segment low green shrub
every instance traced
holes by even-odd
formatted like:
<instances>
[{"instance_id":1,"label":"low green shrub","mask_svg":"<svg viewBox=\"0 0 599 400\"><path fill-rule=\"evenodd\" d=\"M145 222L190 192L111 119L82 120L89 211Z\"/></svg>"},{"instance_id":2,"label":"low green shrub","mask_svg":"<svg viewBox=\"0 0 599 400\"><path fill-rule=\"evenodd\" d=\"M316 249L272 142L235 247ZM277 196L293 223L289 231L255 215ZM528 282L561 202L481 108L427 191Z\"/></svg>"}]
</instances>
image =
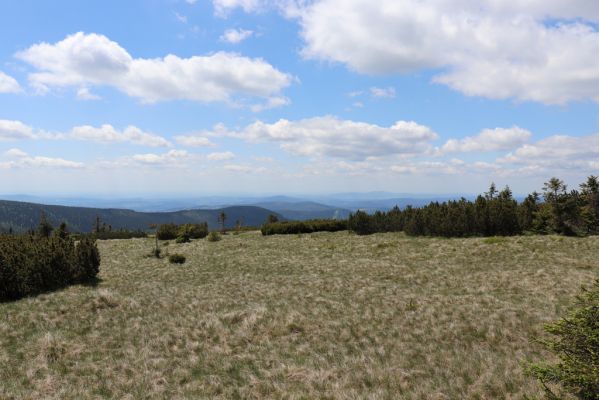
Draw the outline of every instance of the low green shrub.
<instances>
[{"instance_id":1,"label":"low green shrub","mask_svg":"<svg viewBox=\"0 0 599 400\"><path fill-rule=\"evenodd\" d=\"M99 272L100 256L94 240L86 238L76 242L70 238L62 238L58 236L44 237L37 235L25 235L21 236L0 236L0 301L12 300L31 295L57 289L68 285L93 281Z\"/></svg>"},{"instance_id":2,"label":"low green shrub","mask_svg":"<svg viewBox=\"0 0 599 400\"><path fill-rule=\"evenodd\" d=\"M267 223L262 226L261 231L263 235L288 234L313 233L314 232L324 231L333 232L347 230L348 226L347 220L334 220L319 220L297 221L290 221L271 223Z\"/></svg>"},{"instance_id":3,"label":"low green shrub","mask_svg":"<svg viewBox=\"0 0 599 400\"><path fill-rule=\"evenodd\" d=\"M179 244L183 243L187 243L190 242L190 237L187 235L181 235L176 238L175 242Z\"/></svg>"},{"instance_id":4,"label":"low green shrub","mask_svg":"<svg viewBox=\"0 0 599 400\"><path fill-rule=\"evenodd\" d=\"M170 263L182 264L185 263L186 259L186 257L180 254L173 254L168 257Z\"/></svg>"},{"instance_id":5,"label":"low green shrub","mask_svg":"<svg viewBox=\"0 0 599 400\"><path fill-rule=\"evenodd\" d=\"M222 238L221 234L216 231L211 231L207 237L207 240L210 242L216 242L221 240Z\"/></svg>"},{"instance_id":6,"label":"low green shrub","mask_svg":"<svg viewBox=\"0 0 599 400\"><path fill-rule=\"evenodd\" d=\"M100 240L120 239L143 238L147 238L147 233L143 231L139 230L135 231L123 230L119 230L115 231L104 231L92 233L90 236L95 239Z\"/></svg>"},{"instance_id":7,"label":"low green shrub","mask_svg":"<svg viewBox=\"0 0 599 400\"><path fill-rule=\"evenodd\" d=\"M198 224L186 224L178 226L178 236L187 236L191 239L200 239L204 238L208 235L209 231L208 230L208 226L206 222Z\"/></svg>"},{"instance_id":8,"label":"low green shrub","mask_svg":"<svg viewBox=\"0 0 599 400\"><path fill-rule=\"evenodd\" d=\"M556 363L541 362L528 365L528 372L542 383L549 399L557 399L563 397L555 393L546 385L549 383L558 384L568 392L578 398L584 400L599 400L599 280L597 280L591 289L583 289L583 293L577 297L576 305L573 311L567 316L556 322L545 326L545 331L553 336L549 339L541 340L542 344L559 359Z\"/></svg>"},{"instance_id":9,"label":"low green shrub","mask_svg":"<svg viewBox=\"0 0 599 400\"><path fill-rule=\"evenodd\" d=\"M178 232L178 228L176 224L168 223L170 224L162 224L157 228L156 235L159 240L171 240L175 239L179 236Z\"/></svg>"}]
</instances>

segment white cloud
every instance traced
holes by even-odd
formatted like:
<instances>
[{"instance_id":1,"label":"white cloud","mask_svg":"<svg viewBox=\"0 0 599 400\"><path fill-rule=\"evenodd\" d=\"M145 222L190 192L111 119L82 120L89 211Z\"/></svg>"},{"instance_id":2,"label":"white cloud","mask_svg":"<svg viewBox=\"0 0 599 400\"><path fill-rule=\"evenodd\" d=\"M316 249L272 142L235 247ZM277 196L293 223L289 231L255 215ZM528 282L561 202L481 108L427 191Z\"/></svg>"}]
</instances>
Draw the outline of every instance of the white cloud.
<instances>
[{"instance_id":1,"label":"white cloud","mask_svg":"<svg viewBox=\"0 0 599 400\"><path fill-rule=\"evenodd\" d=\"M54 87L107 85L116 88L130 96L139 98L144 102L154 102L179 99L203 102L227 102L234 103L235 97L255 97L268 99L272 97L279 97L280 91L291 83L293 77L278 70L264 60L257 58L252 59L233 53L219 52L205 56L195 56L188 58L183 58L170 54L162 58L145 59L132 57L125 49L115 42L102 35L79 32L67 37L63 40L54 44L43 43L37 44L24 51L17 53L17 57L35 67L39 71L29 74L29 81L41 94Z\"/></svg>"},{"instance_id":2,"label":"white cloud","mask_svg":"<svg viewBox=\"0 0 599 400\"><path fill-rule=\"evenodd\" d=\"M134 144L152 147L169 147L173 145L170 142L161 136L145 132L134 126L128 126L123 131L119 131L111 125L105 124L99 127L95 127L87 125L73 127L68 133L54 132L49 132L33 128L20 121L12 120L0 120L0 140L21 140L25 139L36 140L50 139L51 140L64 140L69 139L93 141L103 143L119 143L128 142Z\"/></svg>"},{"instance_id":3,"label":"white cloud","mask_svg":"<svg viewBox=\"0 0 599 400\"><path fill-rule=\"evenodd\" d=\"M26 157L29 155L27 153L21 150L16 148L11 148L13 149L10 149L4 153L7 156L13 158L21 158Z\"/></svg>"},{"instance_id":4,"label":"white cloud","mask_svg":"<svg viewBox=\"0 0 599 400\"><path fill-rule=\"evenodd\" d=\"M71 161L60 158L55 158L40 156L31 156L19 149L13 148L4 153L5 155L13 159L12 161L4 162L0 163L0 167L7 168L24 168L28 167L37 168L42 168L46 167L50 168L79 169L84 167L84 164L79 162Z\"/></svg>"},{"instance_id":5,"label":"white cloud","mask_svg":"<svg viewBox=\"0 0 599 400\"><path fill-rule=\"evenodd\" d=\"M477 135L460 139L450 139L440 148L440 153L473 152L484 152L510 150L514 149L529 141L532 136L530 131L515 126L511 128L504 128L486 129L482 131Z\"/></svg>"},{"instance_id":6,"label":"white cloud","mask_svg":"<svg viewBox=\"0 0 599 400\"><path fill-rule=\"evenodd\" d=\"M225 170L233 172L242 173L261 173L267 171L267 169L263 167L257 167L248 165L228 164L223 167Z\"/></svg>"},{"instance_id":7,"label":"white cloud","mask_svg":"<svg viewBox=\"0 0 599 400\"><path fill-rule=\"evenodd\" d=\"M180 14L177 12L174 13L174 14L177 20L182 23L186 24L188 20L187 17L187 16Z\"/></svg>"},{"instance_id":8,"label":"white cloud","mask_svg":"<svg viewBox=\"0 0 599 400\"><path fill-rule=\"evenodd\" d=\"M0 140L30 139L34 138L34 134L33 130L30 126L26 125L20 121L12 120L0 120Z\"/></svg>"},{"instance_id":9,"label":"white cloud","mask_svg":"<svg viewBox=\"0 0 599 400\"><path fill-rule=\"evenodd\" d=\"M255 142L262 141L279 142L282 149L297 155L316 157L331 157L358 160L370 157L398 155L421 154L430 150L430 142L438 138L437 134L427 127L410 121L399 121L390 127L383 127L368 123L343 120L330 116L326 116L294 121L282 119L277 122L270 124L258 121L247 126L240 131L232 132L222 129L214 134L218 136L232 136Z\"/></svg>"},{"instance_id":10,"label":"white cloud","mask_svg":"<svg viewBox=\"0 0 599 400\"><path fill-rule=\"evenodd\" d=\"M216 145L204 135L208 133L199 133L195 134L175 136L175 140L180 144L185 146L196 147L213 147Z\"/></svg>"},{"instance_id":11,"label":"white cloud","mask_svg":"<svg viewBox=\"0 0 599 400\"><path fill-rule=\"evenodd\" d=\"M383 74L406 73L424 70L439 70L433 81L446 85L465 94L498 99L510 98L556 104L589 99L599 102L599 34L594 23L599 21L599 3L585 0L566 1L558 0L530 0L511 2L500 0L447 0L433 1L411 0L320 0L309 2L299 10L298 16L305 45L303 53L306 57L342 63L354 70L367 74Z\"/></svg>"},{"instance_id":12,"label":"white cloud","mask_svg":"<svg viewBox=\"0 0 599 400\"><path fill-rule=\"evenodd\" d=\"M188 4L193 5L198 1L196 0L185 0Z\"/></svg>"},{"instance_id":13,"label":"white cloud","mask_svg":"<svg viewBox=\"0 0 599 400\"><path fill-rule=\"evenodd\" d=\"M12 77L8 75L1 71L0 72L0 93L19 93L21 90L19 83Z\"/></svg>"},{"instance_id":14,"label":"white cloud","mask_svg":"<svg viewBox=\"0 0 599 400\"><path fill-rule=\"evenodd\" d=\"M372 87L370 89L370 93L372 97L377 98L395 98L396 94L395 88L391 87L384 88Z\"/></svg>"},{"instance_id":15,"label":"white cloud","mask_svg":"<svg viewBox=\"0 0 599 400\"><path fill-rule=\"evenodd\" d=\"M213 0L213 4L216 15L222 17L226 17L230 11L236 8L240 8L247 12L255 12L265 8L269 3L267 0Z\"/></svg>"},{"instance_id":16,"label":"white cloud","mask_svg":"<svg viewBox=\"0 0 599 400\"><path fill-rule=\"evenodd\" d=\"M161 154L148 153L146 154L138 154L133 156L132 159L137 162L142 164L155 165L175 165L179 164L181 160L189 157L189 152L182 150L170 150L169 152Z\"/></svg>"},{"instance_id":17,"label":"white cloud","mask_svg":"<svg viewBox=\"0 0 599 400\"><path fill-rule=\"evenodd\" d=\"M253 31L249 30L241 29L228 29L221 35L220 40L226 42L233 44L237 44L247 39L253 35Z\"/></svg>"},{"instance_id":18,"label":"white cloud","mask_svg":"<svg viewBox=\"0 0 599 400\"><path fill-rule=\"evenodd\" d=\"M235 158L235 154L229 151L225 152L216 152L208 154L206 158L211 161L219 161L230 160L234 158Z\"/></svg>"},{"instance_id":19,"label":"white cloud","mask_svg":"<svg viewBox=\"0 0 599 400\"><path fill-rule=\"evenodd\" d=\"M249 107L254 112L260 112L266 110L283 106L290 104L290 100L285 97L270 97L265 103L261 104L255 104Z\"/></svg>"},{"instance_id":20,"label":"white cloud","mask_svg":"<svg viewBox=\"0 0 599 400\"><path fill-rule=\"evenodd\" d=\"M499 159L498 162L504 165L512 164L540 168L545 168L553 170L562 170L573 169L594 172L597 166L597 160L599 160L599 133L579 137L564 135L556 135L545 138L530 144L525 144L506 156Z\"/></svg>"},{"instance_id":21,"label":"white cloud","mask_svg":"<svg viewBox=\"0 0 599 400\"><path fill-rule=\"evenodd\" d=\"M171 143L163 137L151 133L147 133L134 126L129 126L122 131L119 131L109 124L105 124L99 127L95 127L87 125L74 127L71 131L69 137L78 140L89 140L104 143L114 143L129 142L135 144L152 147L170 147Z\"/></svg>"},{"instance_id":22,"label":"white cloud","mask_svg":"<svg viewBox=\"0 0 599 400\"><path fill-rule=\"evenodd\" d=\"M87 87L82 87L77 90L77 98L81 100L97 100L101 99L101 97L92 93Z\"/></svg>"}]
</instances>

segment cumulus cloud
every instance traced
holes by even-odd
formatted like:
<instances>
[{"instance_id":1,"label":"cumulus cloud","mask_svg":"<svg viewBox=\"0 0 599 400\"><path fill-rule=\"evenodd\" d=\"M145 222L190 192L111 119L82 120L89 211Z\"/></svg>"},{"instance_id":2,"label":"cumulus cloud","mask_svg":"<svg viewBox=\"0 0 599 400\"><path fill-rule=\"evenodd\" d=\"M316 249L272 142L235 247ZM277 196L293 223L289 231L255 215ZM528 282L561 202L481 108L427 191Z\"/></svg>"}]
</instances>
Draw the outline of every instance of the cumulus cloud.
<instances>
[{"instance_id":1,"label":"cumulus cloud","mask_svg":"<svg viewBox=\"0 0 599 400\"><path fill-rule=\"evenodd\" d=\"M556 104L589 99L599 102L599 35L596 25L599 20L599 3L582 0L564 2L560 0L529 0L514 2L495 0L451 0L432 1L410 0L317 0L306 3L297 13L305 46L302 53L308 58L328 60L341 63L358 72L368 74L390 74L429 70L441 71L433 78L435 82L446 85L465 94L498 99L510 98Z\"/></svg>"},{"instance_id":2,"label":"cumulus cloud","mask_svg":"<svg viewBox=\"0 0 599 400\"><path fill-rule=\"evenodd\" d=\"M599 134L593 134L579 137L564 135L554 135L530 144L525 144L497 161L502 164L513 164L539 168L563 169L575 169L589 171L591 172L597 168L597 160L599 160Z\"/></svg>"},{"instance_id":3,"label":"cumulus cloud","mask_svg":"<svg viewBox=\"0 0 599 400\"><path fill-rule=\"evenodd\" d=\"M189 152L182 150L171 150L166 153L160 154L151 153L134 155L132 158L134 161L142 164L153 165L175 165L180 164L181 160L185 159L189 157Z\"/></svg>"},{"instance_id":4,"label":"cumulus cloud","mask_svg":"<svg viewBox=\"0 0 599 400\"><path fill-rule=\"evenodd\" d=\"M128 126L124 130L120 131L109 124L105 124L98 127L87 125L73 127L70 131L65 133L59 132L49 132L42 130L33 128L20 121L12 120L0 120L0 140L21 140L25 139L38 140L42 139L61 140L71 139L80 140L85 140L103 143L121 143L128 142L134 144L151 147L171 147L172 145L169 141L161 136L154 134L145 132L134 126Z\"/></svg>"},{"instance_id":5,"label":"cumulus cloud","mask_svg":"<svg viewBox=\"0 0 599 400\"><path fill-rule=\"evenodd\" d=\"M0 166L4 168L16 168L33 167L33 168L42 167L70 169L79 169L84 167L84 164L79 162L71 161L60 158L56 158L40 156L31 156L25 152L19 149L13 148L4 153L4 154L13 160L0 163Z\"/></svg>"},{"instance_id":6,"label":"cumulus cloud","mask_svg":"<svg viewBox=\"0 0 599 400\"><path fill-rule=\"evenodd\" d=\"M242 173L261 173L266 171L266 168L262 167L259 167L248 165L228 164L223 167L225 170L233 172Z\"/></svg>"},{"instance_id":7,"label":"cumulus cloud","mask_svg":"<svg viewBox=\"0 0 599 400\"><path fill-rule=\"evenodd\" d=\"M77 98L81 100L97 100L101 99L101 97L92 93L87 87L82 87L77 90Z\"/></svg>"},{"instance_id":8,"label":"cumulus cloud","mask_svg":"<svg viewBox=\"0 0 599 400\"><path fill-rule=\"evenodd\" d=\"M275 108L287 105L291 103L289 99L285 97L270 97L266 102L253 105L249 108L254 112L260 112L266 110Z\"/></svg>"},{"instance_id":9,"label":"cumulus cloud","mask_svg":"<svg viewBox=\"0 0 599 400\"><path fill-rule=\"evenodd\" d=\"M175 136L175 140L180 144L185 146L194 147L213 147L216 145L210 139L205 136L210 133L204 132L197 133L188 135L183 135Z\"/></svg>"},{"instance_id":10,"label":"cumulus cloud","mask_svg":"<svg viewBox=\"0 0 599 400\"><path fill-rule=\"evenodd\" d=\"M216 152L208 154L206 158L211 161L219 161L230 160L234 158L235 158L235 154L229 151L225 152Z\"/></svg>"},{"instance_id":11,"label":"cumulus cloud","mask_svg":"<svg viewBox=\"0 0 599 400\"><path fill-rule=\"evenodd\" d=\"M255 142L268 141L280 143L281 148L296 155L315 157L331 157L356 160L382 156L420 154L430 150L430 142L438 138L438 135L429 128L411 121L399 121L389 127L384 127L368 123L343 120L330 116L326 116L294 121L283 119L271 124L260 121L255 122L238 131L226 131L221 128L215 135L236 137Z\"/></svg>"},{"instance_id":12,"label":"cumulus cloud","mask_svg":"<svg viewBox=\"0 0 599 400\"><path fill-rule=\"evenodd\" d=\"M255 97L267 99L280 96L280 91L291 83L293 77L278 70L262 59L244 57L235 53L219 52L205 56L195 56L188 58L183 58L170 54L162 58L145 59L133 57L117 43L102 35L79 32L68 36L63 40L53 44L45 43L37 44L15 55L35 68L39 71L29 74L29 81L41 94L53 87L88 87L96 85L111 86L129 95L150 103L154 102L180 99L202 102L234 102L237 97Z\"/></svg>"},{"instance_id":13,"label":"cumulus cloud","mask_svg":"<svg viewBox=\"0 0 599 400\"><path fill-rule=\"evenodd\" d=\"M370 93L372 97L377 98L393 98L397 95L396 94L395 88L391 87L384 88L372 87L370 89Z\"/></svg>"},{"instance_id":14,"label":"cumulus cloud","mask_svg":"<svg viewBox=\"0 0 599 400\"><path fill-rule=\"evenodd\" d=\"M220 36L220 40L232 44L237 44L249 38L253 35L253 31L249 30L241 29L228 29Z\"/></svg>"},{"instance_id":15,"label":"cumulus cloud","mask_svg":"<svg viewBox=\"0 0 599 400\"><path fill-rule=\"evenodd\" d=\"M226 17L230 11L236 8L240 8L247 12L255 12L263 9L266 7L271 5L268 0L213 0L214 11L216 15L222 17Z\"/></svg>"},{"instance_id":16,"label":"cumulus cloud","mask_svg":"<svg viewBox=\"0 0 599 400\"><path fill-rule=\"evenodd\" d=\"M460 139L451 139L446 142L440 150L441 153L472 152L485 152L511 150L520 146L529 141L532 136L530 131L515 126L511 128L504 128L486 129L482 131L477 135Z\"/></svg>"},{"instance_id":17,"label":"cumulus cloud","mask_svg":"<svg viewBox=\"0 0 599 400\"><path fill-rule=\"evenodd\" d=\"M1 71L0 72L0 93L17 93L21 91L21 88L18 82L12 77L8 75Z\"/></svg>"},{"instance_id":18,"label":"cumulus cloud","mask_svg":"<svg viewBox=\"0 0 599 400\"><path fill-rule=\"evenodd\" d=\"M173 146L169 141L162 137L154 134L145 132L134 126L129 126L122 131L119 131L109 124L105 124L99 127L95 127L87 125L74 127L71 131L69 136L74 139L83 140L87 140L104 143L114 143L129 142L135 144L152 147L168 147Z\"/></svg>"},{"instance_id":19,"label":"cumulus cloud","mask_svg":"<svg viewBox=\"0 0 599 400\"><path fill-rule=\"evenodd\" d=\"M8 140L27 139L31 139L35 137L33 130L31 127L25 124L20 121L12 120L0 120L0 140Z\"/></svg>"}]
</instances>

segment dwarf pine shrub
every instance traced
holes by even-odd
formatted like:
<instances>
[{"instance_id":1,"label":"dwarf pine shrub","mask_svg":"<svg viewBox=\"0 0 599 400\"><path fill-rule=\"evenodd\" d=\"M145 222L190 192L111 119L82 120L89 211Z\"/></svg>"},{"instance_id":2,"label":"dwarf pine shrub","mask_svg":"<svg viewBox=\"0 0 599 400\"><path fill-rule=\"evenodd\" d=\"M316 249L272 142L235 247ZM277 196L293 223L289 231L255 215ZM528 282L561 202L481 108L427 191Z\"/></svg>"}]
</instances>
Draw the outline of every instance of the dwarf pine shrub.
<instances>
[{"instance_id":1,"label":"dwarf pine shrub","mask_svg":"<svg viewBox=\"0 0 599 400\"><path fill-rule=\"evenodd\" d=\"M178 233L178 228L176 224L169 223L171 224L161 224L158 228L156 232L156 235L159 240L171 240L175 239L179 236Z\"/></svg>"},{"instance_id":2,"label":"dwarf pine shrub","mask_svg":"<svg viewBox=\"0 0 599 400\"><path fill-rule=\"evenodd\" d=\"M168 259L170 263L182 264L185 263L186 259L186 257L180 254L171 254Z\"/></svg>"},{"instance_id":3,"label":"dwarf pine shrub","mask_svg":"<svg viewBox=\"0 0 599 400\"><path fill-rule=\"evenodd\" d=\"M222 239L221 234L215 231L211 231L207 237L207 240L211 242L216 242L221 240Z\"/></svg>"},{"instance_id":4,"label":"dwarf pine shrub","mask_svg":"<svg viewBox=\"0 0 599 400\"><path fill-rule=\"evenodd\" d=\"M86 239L76 242L69 238L61 238L60 236L42 237L38 235L24 235L22 236L0 236L0 301L11 300L60 288L68 285L93 281L99 272L100 256L94 240Z\"/></svg>"},{"instance_id":5,"label":"dwarf pine shrub","mask_svg":"<svg viewBox=\"0 0 599 400\"><path fill-rule=\"evenodd\" d=\"M323 220L292 221L286 222L267 223L262 226L261 231L263 235L288 234L313 233L314 232L324 231L333 232L347 230L348 228L347 220Z\"/></svg>"},{"instance_id":6,"label":"dwarf pine shrub","mask_svg":"<svg viewBox=\"0 0 599 400\"><path fill-rule=\"evenodd\" d=\"M206 222L198 224L186 224L178 226L178 236L187 236L191 239L200 239L205 238L208 234L208 226Z\"/></svg>"},{"instance_id":7,"label":"dwarf pine shrub","mask_svg":"<svg viewBox=\"0 0 599 400\"><path fill-rule=\"evenodd\" d=\"M531 364L528 368L528 372L539 380L543 385L549 399L563 398L549 389L548 383L558 384L577 398L584 400L599 400L599 280L597 280L591 289L583 289L583 293L577 297L576 307L569 315L554 323L546 325L545 331L553 337L540 342L559 359L556 363L542 362Z\"/></svg>"}]
</instances>

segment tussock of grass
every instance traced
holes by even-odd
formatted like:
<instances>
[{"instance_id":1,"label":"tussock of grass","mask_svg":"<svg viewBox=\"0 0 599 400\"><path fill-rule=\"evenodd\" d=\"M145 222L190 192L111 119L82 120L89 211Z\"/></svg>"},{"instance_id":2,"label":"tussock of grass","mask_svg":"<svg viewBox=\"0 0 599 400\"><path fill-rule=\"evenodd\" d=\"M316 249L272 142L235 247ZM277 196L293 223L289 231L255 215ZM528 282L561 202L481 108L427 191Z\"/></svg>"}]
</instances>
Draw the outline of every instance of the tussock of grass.
<instances>
[{"instance_id":1,"label":"tussock of grass","mask_svg":"<svg viewBox=\"0 0 599 400\"><path fill-rule=\"evenodd\" d=\"M599 238L514 237L492 246L479 239L415 239L396 234L377 234L363 238L345 232L264 237L256 232L224 236L218 245L201 240L186 244L171 243L169 250L186 256L186 268L173 268L167 258L146 258L154 245L153 238L99 242L102 260L98 287L77 286L0 306L0 398L262 398L403 399L520 398L543 395L537 383L522 372L521 361L547 355L531 339L542 334L542 325L562 315L581 286L599 276Z\"/></svg>"}]
</instances>

